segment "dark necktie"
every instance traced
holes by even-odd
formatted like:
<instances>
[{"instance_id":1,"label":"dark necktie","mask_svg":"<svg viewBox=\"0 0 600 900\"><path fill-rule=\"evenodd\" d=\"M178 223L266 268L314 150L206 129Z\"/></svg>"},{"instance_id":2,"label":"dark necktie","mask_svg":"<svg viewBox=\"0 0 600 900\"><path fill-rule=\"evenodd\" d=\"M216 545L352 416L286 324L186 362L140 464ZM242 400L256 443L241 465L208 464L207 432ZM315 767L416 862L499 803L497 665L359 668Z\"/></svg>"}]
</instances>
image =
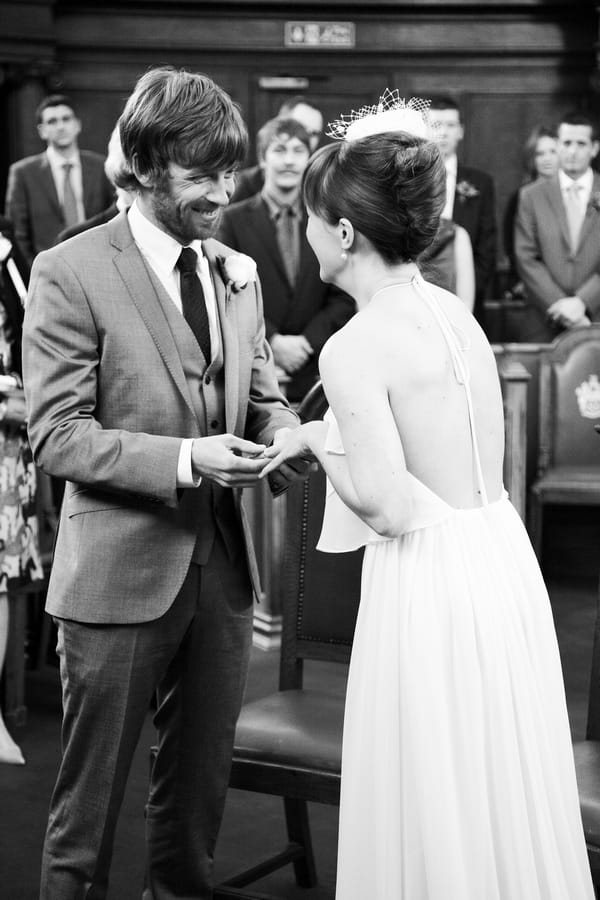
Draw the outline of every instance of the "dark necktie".
<instances>
[{"instance_id":1,"label":"dark necktie","mask_svg":"<svg viewBox=\"0 0 600 900\"><path fill-rule=\"evenodd\" d=\"M288 279L292 288L295 284L297 275L299 250L298 231L296 227L296 218L294 209L290 206L282 206L278 213L276 219L277 240Z\"/></svg>"},{"instance_id":2,"label":"dark necktie","mask_svg":"<svg viewBox=\"0 0 600 900\"><path fill-rule=\"evenodd\" d=\"M189 247L184 247L181 252L176 265L180 272L180 288L183 314L193 333L207 362L211 362L211 347L209 321L202 286L197 274L197 253Z\"/></svg>"},{"instance_id":3,"label":"dark necktie","mask_svg":"<svg viewBox=\"0 0 600 900\"><path fill-rule=\"evenodd\" d=\"M79 215L77 207L77 203L71 179L71 171L73 167L72 163L66 162L62 167L64 171L63 192L63 215L66 228L72 226L79 222Z\"/></svg>"}]
</instances>

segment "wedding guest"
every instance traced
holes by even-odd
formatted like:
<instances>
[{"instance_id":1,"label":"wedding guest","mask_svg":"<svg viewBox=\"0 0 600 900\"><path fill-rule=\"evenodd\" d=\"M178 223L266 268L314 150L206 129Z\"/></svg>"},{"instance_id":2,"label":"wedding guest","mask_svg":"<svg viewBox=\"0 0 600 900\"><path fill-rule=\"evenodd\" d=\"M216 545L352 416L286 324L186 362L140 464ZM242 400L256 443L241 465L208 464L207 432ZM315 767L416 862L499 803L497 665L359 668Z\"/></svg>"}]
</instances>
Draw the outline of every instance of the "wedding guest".
<instances>
[{"instance_id":1,"label":"wedding guest","mask_svg":"<svg viewBox=\"0 0 600 900\"><path fill-rule=\"evenodd\" d=\"M6 199L6 215L13 223L15 239L29 266L37 253L52 246L61 230L103 210L112 202L113 190L104 172L102 155L78 148L81 124L71 100L63 95L55 94L43 99L36 112L38 134L46 144L46 152L25 158L12 164L9 169Z\"/></svg>"},{"instance_id":2,"label":"wedding guest","mask_svg":"<svg viewBox=\"0 0 600 900\"><path fill-rule=\"evenodd\" d=\"M457 295L472 313L475 297L475 272L472 248L469 236L465 229L450 220L441 218L438 232L432 243L419 257L419 264L428 281Z\"/></svg>"},{"instance_id":3,"label":"wedding guest","mask_svg":"<svg viewBox=\"0 0 600 900\"><path fill-rule=\"evenodd\" d=\"M300 194L302 176L310 157L310 136L302 124L292 118L276 118L266 123L257 135L257 153L264 175L264 187L254 197L231 205L223 213L219 234L224 243L252 257L256 262L263 292L266 332L277 365L290 379L286 386L287 398L299 402L317 379L317 355L327 339L354 314L354 304L349 296L320 280L318 262L306 239L306 213Z\"/></svg>"},{"instance_id":4,"label":"wedding guest","mask_svg":"<svg viewBox=\"0 0 600 900\"><path fill-rule=\"evenodd\" d=\"M308 133L311 154L318 146L322 136L323 126L323 117L321 111L311 103L309 99L300 95L296 95L283 103L278 111L277 118L292 118L301 123ZM237 202L255 195L262 190L264 182L264 172L259 158L258 164L252 167L244 169L238 172L236 178L236 187L231 202Z\"/></svg>"},{"instance_id":5,"label":"wedding guest","mask_svg":"<svg viewBox=\"0 0 600 900\"><path fill-rule=\"evenodd\" d=\"M9 614L8 591L33 579L43 577L39 548L36 509L36 473L25 430L26 411L21 378L21 335L23 316L22 302L27 278L27 267L15 244L11 226L4 217L0 217L0 675L4 665L9 629ZM0 763L21 764L25 762L22 752L9 733L0 708Z\"/></svg>"},{"instance_id":6,"label":"wedding guest","mask_svg":"<svg viewBox=\"0 0 600 900\"><path fill-rule=\"evenodd\" d=\"M354 296L359 311L322 349L319 366L330 409L323 420L302 425L279 447L265 450L272 459L263 476L299 454L317 457L329 480L319 548L326 552L351 551L364 544L361 596L347 686L344 722L336 895L341 900L593 900L594 895L581 818L561 665L549 599L526 529L502 486L504 435L503 405L495 357L483 331L460 299L424 281L415 262L434 238L445 201L446 168L421 113L394 95L386 95L362 117L338 122L340 140L316 152L305 173L304 194L309 213L308 238L320 261L322 277Z\"/></svg>"},{"instance_id":7,"label":"wedding guest","mask_svg":"<svg viewBox=\"0 0 600 900\"><path fill-rule=\"evenodd\" d=\"M104 162L104 170L107 178L113 187L114 191L114 198L109 207L81 222L67 228L60 232L57 239L57 243L65 240L93 227L104 224L112 219L118 212L126 210L130 207L134 199L134 195L124 187L130 176L126 165L121 146L118 124L113 130L109 139L106 158Z\"/></svg>"},{"instance_id":8,"label":"wedding guest","mask_svg":"<svg viewBox=\"0 0 600 900\"><path fill-rule=\"evenodd\" d=\"M252 637L253 593L259 590L255 557L241 503L241 488L254 486L266 461L262 451L299 421L279 392L270 349L265 338L260 287L253 264L212 239L233 189L235 168L247 151L247 132L239 111L228 95L208 77L167 67L149 70L138 82L119 121L123 153L131 173L127 187L137 195L129 211L39 255L34 264L24 328L23 355L31 444L40 467L67 482L48 590L47 610L57 621L63 700L62 760L52 799L43 856L40 900L75 900L106 896L116 824L134 752L152 697L156 696L157 755L153 762L146 814L147 870L144 898L212 897L214 851L228 784L235 724L242 698ZM282 489L308 465L297 461L273 488Z\"/></svg>"},{"instance_id":9,"label":"wedding guest","mask_svg":"<svg viewBox=\"0 0 600 900\"><path fill-rule=\"evenodd\" d=\"M465 133L459 106L451 97L434 95L431 99L430 112L446 167L446 200L442 217L451 220L465 229L470 237L474 259L476 283L474 313L479 322L485 327L484 314L484 301L491 291L496 267L496 240L495 191L493 181L489 174L479 169L464 165L457 157L457 151Z\"/></svg>"},{"instance_id":10,"label":"wedding guest","mask_svg":"<svg viewBox=\"0 0 600 900\"><path fill-rule=\"evenodd\" d=\"M560 333L571 328L589 325L590 321L600 321L600 176L590 167L600 148L594 123L587 115L574 111L563 116L558 127L558 172L551 177L537 180L521 190L515 228L515 250L518 270L525 287L526 307L521 317L521 340L543 342L551 341Z\"/></svg>"},{"instance_id":11,"label":"wedding guest","mask_svg":"<svg viewBox=\"0 0 600 900\"><path fill-rule=\"evenodd\" d=\"M523 286L518 276L514 244L514 231L519 199L522 187L533 182L539 178L550 178L555 175L558 169L558 160L556 130L542 125L533 129L526 140L523 150L523 174L521 185L510 197L507 203L503 223L504 248L509 262L508 285L512 296L523 296Z\"/></svg>"}]
</instances>

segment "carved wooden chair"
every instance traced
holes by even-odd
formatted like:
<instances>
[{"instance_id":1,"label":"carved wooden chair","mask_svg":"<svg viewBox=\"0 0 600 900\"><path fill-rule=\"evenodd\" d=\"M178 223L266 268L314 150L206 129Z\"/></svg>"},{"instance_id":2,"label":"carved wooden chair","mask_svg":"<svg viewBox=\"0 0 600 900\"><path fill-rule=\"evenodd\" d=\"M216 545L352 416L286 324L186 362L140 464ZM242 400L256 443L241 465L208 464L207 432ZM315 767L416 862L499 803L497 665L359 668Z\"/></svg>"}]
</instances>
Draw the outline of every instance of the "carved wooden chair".
<instances>
[{"instance_id":1,"label":"carved wooden chair","mask_svg":"<svg viewBox=\"0 0 600 900\"><path fill-rule=\"evenodd\" d=\"M539 559L542 551L544 505L551 504L600 505L600 449L593 425L600 420L600 323L586 328L575 329L559 337L544 354L540 368L539 452L537 478L531 487L529 527L532 542Z\"/></svg>"},{"instance_id":2,"label":"carved wooden chair","mask_svg":"<svg viewBox=\"0 0 600 900\"><path fill-rule=\"evenodd\" d=\"M288 840L280 853L219 885L215 891L215 900L227 898L263 898L265 894L249 893L244 887L289 863L293 864L297 883L305 887L315 886L317 880L308 819L307 802L339 805L341 750L344 698L326 689L303 688L303 669L306 660L324 660L348 664L359 600L362 551L340 554L321 553L315 549L320 531L325 495L325 478L320 468L303 483L295 485L288 491L285 544L285 579L283 605L283 625L278 692L243 706L237 728L230 787L283 797ZM299 411L304 421L322 417L327 405L319 383L307 395Z\"/></svg>"},{"instance_id":3,"label":"carved wooden chair","mask_svg":"<svg viewBox=\"0 0 600 900\"><path fill-rule=\"evenodd\" d=\"M586 736L585 740L574 744L574 751L581 810L585 836L596 896L600 898L600 592L599 594L596 622L593 645Z\"/></svg>"}]
</instances>

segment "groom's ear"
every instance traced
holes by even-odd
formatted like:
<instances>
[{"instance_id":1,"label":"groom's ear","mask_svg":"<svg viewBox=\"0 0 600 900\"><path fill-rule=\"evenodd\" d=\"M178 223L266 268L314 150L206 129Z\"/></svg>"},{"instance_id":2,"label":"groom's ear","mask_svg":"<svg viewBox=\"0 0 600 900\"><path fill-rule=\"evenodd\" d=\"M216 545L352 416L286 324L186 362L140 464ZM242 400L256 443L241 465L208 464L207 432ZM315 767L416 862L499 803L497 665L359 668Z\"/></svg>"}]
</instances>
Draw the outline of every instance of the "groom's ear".
<instances>
[{"instance_id":1,"label":"groom's ear","mask_svg":"<svg viewBox=\"0 0 600 900\"><path fill-rule=\"evenodd\" d=\"M131 169L135 177L141 186L146 190L150 190L155 186L156 180L156 176L154 172L150 171L145 171L140 168L138 155L136 153L131 160Z\"/></svg>"}]
</instances>

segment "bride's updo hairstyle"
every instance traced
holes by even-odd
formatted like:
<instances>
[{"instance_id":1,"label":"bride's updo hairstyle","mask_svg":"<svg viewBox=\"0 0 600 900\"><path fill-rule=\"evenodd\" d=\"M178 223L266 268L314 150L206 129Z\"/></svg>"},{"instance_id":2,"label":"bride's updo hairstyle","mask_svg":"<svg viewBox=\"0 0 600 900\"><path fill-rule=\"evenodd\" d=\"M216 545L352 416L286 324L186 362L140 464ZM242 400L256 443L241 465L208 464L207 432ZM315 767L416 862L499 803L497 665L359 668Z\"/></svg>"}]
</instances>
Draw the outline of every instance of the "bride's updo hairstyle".
<instances>
[{"instance_id":1,"label":"bride's updo hairstyle","mask_svg":"<svg viewBox=\"0 0 600 900\"><path fill-rule=\"evenodd\" d=\"M431 244L437 232L446 194L446 170L437 145L430 141L402 132L386 132L349 141L342 140L325 146L313 155L304 174L303 191L306 206L330 225L336 225L341 218L347 218L356 230L368 239L388 264L413 261Z\"/></svg>"}]
</instances>

